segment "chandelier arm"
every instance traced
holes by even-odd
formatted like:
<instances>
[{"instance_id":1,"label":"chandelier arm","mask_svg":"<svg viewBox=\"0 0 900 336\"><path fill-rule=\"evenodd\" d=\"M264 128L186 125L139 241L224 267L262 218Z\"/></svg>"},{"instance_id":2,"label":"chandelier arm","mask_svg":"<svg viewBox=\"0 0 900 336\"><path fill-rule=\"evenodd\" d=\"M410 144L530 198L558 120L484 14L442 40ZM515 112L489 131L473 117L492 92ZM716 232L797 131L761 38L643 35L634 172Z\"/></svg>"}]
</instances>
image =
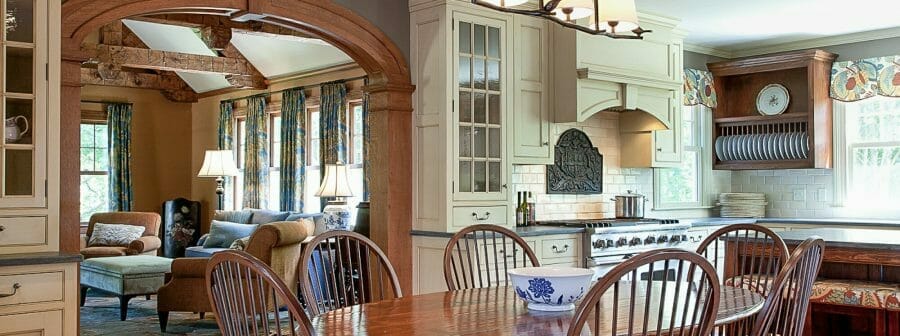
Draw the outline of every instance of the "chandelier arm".
<instances>
[{"instance_id":1,"label":"chandelier arm","mask_svg":"<svg viewBox=\"0 0 900 336\"><path fill-rule=\"evenodd\" d=\"M532 10L509 8L500 6L481 0L472 0L472 3L481 6L489 8L495 10L503 12L517 14L526 15L530 16L543 17L549 13L544 13L543 9L539 10ZM560 0L551 0L554 1L562 1Z\"/></svg>"},{"instance_id":2,"label":"chandelier arm","mask_svg":"<svg viewBox=\"0 0 900 336\"><path fill-rule=\"evenodd\" d=\"M633 35L627 35L619 34L602 29L599 29L598 9L595 5L594 12L595 24L597 28L591 28L574 23L559 19L554 13L555 10L562 0L550 0L545 3L542 0L543 7L536 10L509 8L496 5L483 0L471 0L471 3L502 12L545 18L558 24L564 27L574 29L589 34L603 36L615 39L643 39L642 34L652 32L652 30L648 30L638 27L630 31Z\"/></svg>"}]
</instances>

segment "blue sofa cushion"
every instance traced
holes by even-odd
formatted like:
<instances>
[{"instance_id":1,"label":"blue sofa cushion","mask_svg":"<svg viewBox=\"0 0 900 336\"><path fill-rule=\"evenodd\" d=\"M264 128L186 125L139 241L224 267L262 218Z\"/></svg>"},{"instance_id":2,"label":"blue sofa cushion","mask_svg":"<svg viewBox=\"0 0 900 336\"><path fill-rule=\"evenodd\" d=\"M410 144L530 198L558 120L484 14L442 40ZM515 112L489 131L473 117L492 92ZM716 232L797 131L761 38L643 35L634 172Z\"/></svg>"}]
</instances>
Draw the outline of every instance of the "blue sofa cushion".
<instances>
[{"instance_id":1,"label":"blue sofa cushion","mask_svg":"<svg viewBox=\"0 0 900 336\"><path fill-rule=\"evenodd\" d=\"M289 214L289 212L275 211L271 210L259 209L245 209L245 211L249 210L252 214L250 221L251 224L263 224L275 222L285 221Z\"/></svg>"},{"instance_id":2,"label":"blue sofa cushion","mask_svg":"<svg viewBox=\"0 0 900 336\"><path fill-rule=\"evenodd\" d=\"M191 257L208 258L212 256L212 254L220 251L229 250L228 248L205 248L201 246L194 246L192 247L187 247L185 250L185 257Z\"/></svg>"},{"instance_id":3,"label":"blue sofa cushion","mask_svg":"<svg viewBox=\"0 0 900 336\"><path fill-rule=\"evenodd\" d=\"M245 224L228 222L213 220L211 224L209 236L208 236L203 245L204 248L227 248L236 240L249 236L257 229L258 225L254 224Z\"/></svg>"},{"instance_id":4,"label":"blue sofa cushion","mask_svg":"<svg viewBox=\"0 0 900 336\"><path fill-rule=\"evenodd\" d=\"M253 213L249 210L245 209L246 210L233 211L219 210L215 211L213 219L214 220L229 222L245 224L250 224Z\"/></svg>"}]
</instances>

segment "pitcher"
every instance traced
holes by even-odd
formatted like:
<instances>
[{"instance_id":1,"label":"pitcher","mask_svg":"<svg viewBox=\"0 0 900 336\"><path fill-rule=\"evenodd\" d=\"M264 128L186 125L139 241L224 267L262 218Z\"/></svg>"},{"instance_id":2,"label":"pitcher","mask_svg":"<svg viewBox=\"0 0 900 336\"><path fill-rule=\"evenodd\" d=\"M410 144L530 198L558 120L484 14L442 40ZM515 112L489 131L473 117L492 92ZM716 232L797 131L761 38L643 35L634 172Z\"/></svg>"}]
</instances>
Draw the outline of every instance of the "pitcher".
<instances>
[{"instance_id":1,"label":"pitcher","mask_svg":"<svg viewBox=\"0 0 900 336\"><path fill-rule=\"evenodd\" d=\"M28 120L25 116L21 116L10 117L5 120L5 139L7 143L17 142L28 132L29 128ZM19 118L24 122L24 130L20 130L18 123Z\"/></svg>"}]
</instances>

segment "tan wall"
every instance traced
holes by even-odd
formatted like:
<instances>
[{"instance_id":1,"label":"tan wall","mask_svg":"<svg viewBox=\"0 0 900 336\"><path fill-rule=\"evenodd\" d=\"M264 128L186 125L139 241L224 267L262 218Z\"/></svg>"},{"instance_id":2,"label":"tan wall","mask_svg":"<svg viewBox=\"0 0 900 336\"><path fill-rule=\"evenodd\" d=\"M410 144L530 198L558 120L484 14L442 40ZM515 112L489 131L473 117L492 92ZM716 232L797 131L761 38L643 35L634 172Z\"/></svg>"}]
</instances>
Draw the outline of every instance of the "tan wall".
<instances>
[{"instance_id":1,"label":"tan wall","mask_svg":"<svg viewBox=\"0 0 900 336\"><path fill-rule=\"evenodd\" d=\"M193 105L191 113L193 121L191 131L192 152L191 157L192 167L191 171L196 173L200 169L206 150L217 149L217 132L219 109L219 105L222 100L226 100L240 98L267 92L266 90L245 91L246 90L204 98ZM293 79L285 81L272 81L269 91L277 91L302 86L312 86L305 92L307 97L319 97L318 83L346 79L366 75L362 69L355 67L347 70L336 71ZM206 214L201 221L203 223L202 232L208 232L209 222L216 207L215 181L211 178L197 178L194 173L191 177L191 199L200 201ZM347 83L348 90L362 89L362 80L357 80ZM273 94L271 99L276 102L281 100L281 94ZM246 105L246 100L237 102L238 108Z\"/></svg>"},{"instance_id":2,"label":"tan wall","mask_svg":"<svg viewBox=\"0 0 900 336\"><path fill-rule=\"evenodd\" d=\"M85 86L82 90L82 100L118 102L128 102L133 104L132 137L132 175L134 206L134 211L159 212L163 201L179 197L191 198L191 177L196 170L191 166L192 140L190 133L192 122L191 103L173 103L162 96L158 91L115 87ZM91 103L82 103L82 108L99 109L101 104Z\"/></svg>"}]
</instances>

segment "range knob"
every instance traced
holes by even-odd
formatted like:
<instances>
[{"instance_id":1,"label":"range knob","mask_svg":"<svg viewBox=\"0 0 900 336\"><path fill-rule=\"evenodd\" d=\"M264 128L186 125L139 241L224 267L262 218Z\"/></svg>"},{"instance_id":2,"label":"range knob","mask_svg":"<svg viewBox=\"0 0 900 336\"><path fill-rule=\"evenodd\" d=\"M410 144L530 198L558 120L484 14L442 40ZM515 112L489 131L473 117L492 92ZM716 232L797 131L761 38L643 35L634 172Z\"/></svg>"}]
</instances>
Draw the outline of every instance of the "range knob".
<instances>
[{"instance_id":1,"label":"range knob","mask_svg":"<svg viewBox=\"0 0 900 336\"><path fill-rule=\"evenodd\" d=\"M642 240L642 239L638 237L634 237L630 242L630 245L634 246L635 245L641 245L643 241Z\"/></svg>"},{"instance_id":2,"label":"range knob","mask_svg":"<svg viewBox=\"0 0 900 336\"><path fill-rule=\"evenodd\" d=\"M616 247L624 246L628 244L628 242L627 238L623 237L621 237L617 240L616 245Z\"/></svg>"},{"instance_id":3,"label":"range knob","mask_svg":"<svg viewBox=\"0 0 900 336\"><path fill-rule=\"evenodd\" d=\"M645 244L652 244L656 243L656 238L653 236L648 236L644 241Z\"/></svg>"},{"instance_id":4,"label":"range knob","mask_svg":"<svg viewBox=\"0 0 900 336\"><path fill-rule=\"evenodd\" d=\"M658 238L657 243L661 244L669 242L668 241L668 237L664 235L662 235Z\"/></svg>"},{"instance_id":5,"label":"range knob","mask_svg":"<svg viewBox=\"0 0 900 336\"><path fill-rule=\"evenodd\" d=\"M597 239L597 240L593 242L593 247L596 248L600 249L601 248L605 248L606 246L606 241L603 239Z\"/></svg>"},{"instance_id":6,"label":"range knob","mask_svg":"<svg viewBox=\"0 0 900 336\"><path fill-rule=\"evenodd\" d=\"M606 239L605 241L606 243L604 244L608 247L614 247L614 241L611 239Z\"/></svg>"},{"instance_id":7,"label":"range knob","mask_svg":"<svg viewBox=\"0 0 900 336\"><path fill-rule=\"evenodd\" d=\"M674 243L680 242L682 240L682 236L680 235L672 235L671 238L671 242Z\"/></svg>"}]
</instances>

